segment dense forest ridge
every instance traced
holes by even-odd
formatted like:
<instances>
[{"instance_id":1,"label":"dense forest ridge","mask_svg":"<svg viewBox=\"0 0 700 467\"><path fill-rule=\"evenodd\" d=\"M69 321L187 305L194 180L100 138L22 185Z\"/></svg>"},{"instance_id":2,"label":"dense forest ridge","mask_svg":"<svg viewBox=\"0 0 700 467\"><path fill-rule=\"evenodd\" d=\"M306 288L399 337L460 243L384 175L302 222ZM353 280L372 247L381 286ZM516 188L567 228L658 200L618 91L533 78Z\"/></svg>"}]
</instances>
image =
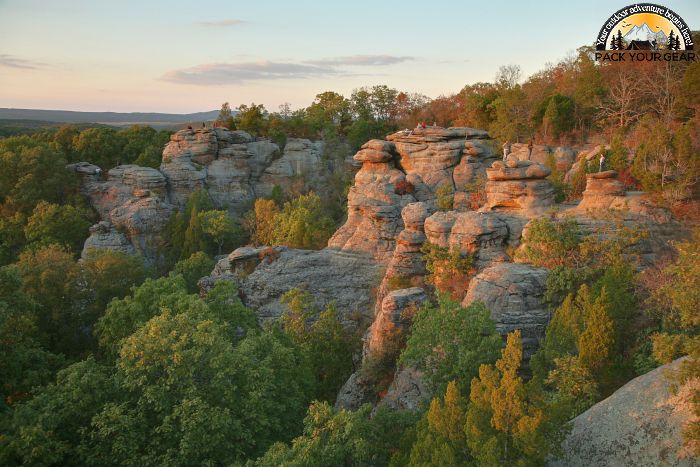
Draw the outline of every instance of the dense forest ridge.
<instances>
[{"instance_id":1,"label":"dense forest ridge","mask_svg":"<svg viewBox=\"0 0 700 467\"><path fill-rule=\"evenodd\" d=\"M391 348L394 332L410 328L410 310L430 300L426 284L426 244L472 258L468 290L454 290L452 296L466 306L478 301L485 303L501 335L520 329L526 361L537 349L551 315L543 299L549 270L527 264L516 257L526 244L530 222L544 216L555 222L574 221L584 232L625 224L644 228L654 234L638 243L637 250L648 262L667 247L668 240L684 233L666 210L656 207L644 193L627 193L612 170L584 175L586 187L579 205L555 203L555 188L548 178L554 169L574 178L577 164L597 158L602 146L578 153L566 148L536 147L529 161L526 145L513 145L513 152L504 161L487 132L475 129L430 127L388 135L386 140L369 140L352 158L361 166L348 193L348 221L330 238L327 248L315 251L276 247L242 247L219 260L211 275L200 280L203 295L221 281L234 281L245 304L255 310L259 320L279 319L287 307L280 298L293 287L310 291L319 309L333 302L345 328L365 333L362 364L341 389L335 405L355 409L369 401L396 409L414 409L430 397L421 372L411 367L398 369L385 395L376 401L375 382L363 368ZM103 220L93 227L83 249L104 248L140 254L150 261L156 261L163 230L172 212L184 208L189 194L204 189L215 205L239 217L254 198L270 195L275 185L287 190L302 174L308 187L320 188L328 165L322 161L323 143L291 138L283 150L266 139L257 141L245 132L218 128L178 131L165 148L160 170L131 165L114 167L103 181L92 164L80 163L69 166L81 176L81 188Z\"/></svg>"}]
</instances>

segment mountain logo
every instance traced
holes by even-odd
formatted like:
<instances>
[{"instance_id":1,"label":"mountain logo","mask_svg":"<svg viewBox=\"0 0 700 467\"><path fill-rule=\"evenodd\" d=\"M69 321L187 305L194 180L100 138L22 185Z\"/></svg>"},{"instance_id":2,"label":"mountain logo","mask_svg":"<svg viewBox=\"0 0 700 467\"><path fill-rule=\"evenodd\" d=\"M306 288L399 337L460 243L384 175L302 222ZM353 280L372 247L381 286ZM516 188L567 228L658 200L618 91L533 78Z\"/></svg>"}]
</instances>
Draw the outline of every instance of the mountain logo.
<instances>
[{"instance_id":1,"label":"mountain logo","mask_svg":"<svg viewBox=\"0 0 700 467\"><path fill-rule=\"evenodd\" d=\"M679 52L678 55L691 56L690 60L694 60L694 54L686 54L682 52L693 50L693 42L690 28L680 15L661 5L646 3L639 3L621 9L608 18L602 27L596 40L596 51L642 51ZM671 56L675 54L659 54L659 56Z\"/></svg>"}]
</instances>

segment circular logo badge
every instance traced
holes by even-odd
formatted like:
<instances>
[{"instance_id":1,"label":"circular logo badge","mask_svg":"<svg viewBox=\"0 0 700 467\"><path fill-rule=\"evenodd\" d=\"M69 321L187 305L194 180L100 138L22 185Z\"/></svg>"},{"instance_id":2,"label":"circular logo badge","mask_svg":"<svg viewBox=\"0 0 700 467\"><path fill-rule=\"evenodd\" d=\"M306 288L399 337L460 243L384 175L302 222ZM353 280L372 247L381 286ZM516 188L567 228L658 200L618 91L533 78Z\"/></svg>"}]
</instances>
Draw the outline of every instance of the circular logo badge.
<instances>
[{"instance_id":1,"label":"circular logo badge","mask_svg":"<svg viewBox=\"0 0 700 467\"><path fill-rule=\"evenodd\" d=\"M670 51L693 50L691 30L680 16L666 7L654 4L640 3L620 9L607 20L601 29L596 42L596 50L630 51L641 50L665 50Z\"/></svg>"}]
</instances>

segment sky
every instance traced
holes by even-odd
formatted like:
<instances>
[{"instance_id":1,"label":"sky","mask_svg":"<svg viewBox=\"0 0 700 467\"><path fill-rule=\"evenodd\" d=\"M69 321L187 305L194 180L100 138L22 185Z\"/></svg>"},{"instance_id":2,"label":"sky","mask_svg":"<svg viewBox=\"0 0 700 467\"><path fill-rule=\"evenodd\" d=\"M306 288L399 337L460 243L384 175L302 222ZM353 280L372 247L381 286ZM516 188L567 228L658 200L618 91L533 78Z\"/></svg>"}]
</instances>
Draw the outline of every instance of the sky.
<instances>
[{"instance_id":1,"label":"sky","mask_svg":"<svg viewBox=\"0 0 700 467\"><path fill-rule=\"evenodd\" d=\"M602 24L616 11L632 3L604 0L535 2L495 0L430 1L354 0L341 2L293 0L222 1L96 0L0 0L0 107L96 111L185 113L218 109L225 100L235 107L253 102L275 112L285 101L293 108L307 107L318 93L331 90L349 97L354 88L380 84L433 97L458 92L463 86L481 81L492 81L500 65L519 64L525 77L574 52L577 47L593 43ZM694 30L700 29L700 0L667 0L661 4L677 12Z\"/></svg>"}]
</instances>

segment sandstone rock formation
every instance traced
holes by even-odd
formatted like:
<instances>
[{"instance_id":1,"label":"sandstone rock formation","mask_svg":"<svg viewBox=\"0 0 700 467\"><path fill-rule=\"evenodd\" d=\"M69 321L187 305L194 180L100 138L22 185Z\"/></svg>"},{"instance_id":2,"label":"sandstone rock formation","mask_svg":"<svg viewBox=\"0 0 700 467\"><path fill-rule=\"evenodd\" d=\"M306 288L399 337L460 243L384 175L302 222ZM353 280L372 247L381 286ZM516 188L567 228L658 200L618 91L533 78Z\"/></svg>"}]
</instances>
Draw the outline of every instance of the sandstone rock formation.
<instances>
[{"instance_id":1,"label":"sandstone rock formation","mask_svg":"<svg viewBox=\"0 0 700 467\"><path fill-rule=\"evenodd\" d=\"M424 303L428 301L428 297L424 289L419 287L411 287L413 288L401 289L389 292L383 299L378 313L374 316L374 320L368 331L368 335L366 348L366 352L372 353L374 352L381 353L385 351L385 345L387 341L387 336L395 332L406 332L411 323L412 316Z\"/></svg>"},{"instance_id":2,"label":"sandstone rock formation","mask_svg":"<svg viewBox=\"0 0 700 467\"><path fill-rule=\"evenodd\" d=\"M86 196L104 223L100 222L91 228L91 236L87 239L83 249L83 256L91 248L104 248L142 255L147 264L152 265L157 261L158 251L163 241L162 232L167 223L174 206L167 201L165 177L158 170L134 165L124 165L113 168L107 174L106 180L102 180L96 173L98 167L87 163L69 164L68 169L75 171L81 179L81 192Z\"/></svg>"},{"instance_id":3,"label":"sandstone rock formation","mask_svg":"<svg viewBox=\"0 0 700 467\"><path fill-rule=\"evenodd\" d=\"M521 329L524 356L527 360L537 349L540 339L544 337L544 332L551 315L542 301L546 284L547 270L517 263L496 263L477 274L471 281L466 295L462 303L465 307L476 301L482 301L490 311L492 319L496 322L497 331L504 336L516 329Z\"/></svg>"},{"instance_id":4,"label":"sandstone rock formation","mask_svg":"<svg viewBox=\"0 0 700 467\"><path fill-rule=\"evenodd\" d=\"M388 136L387 141L372 140L362 146L353 159L363 164L348 195L348 219L344 226L339 229L329 242L329 246L345 250L370 252L378 261L389 262L396 247L397 236L405 229L401 214L402 208L415 201L434 203L436 190L447 183L456 193L464 192L465 185L482 173L495 157L486 132L469 128L446 128L432 127L424 130L401 131ZM404 238L407 243L412 240Z\"/></svg>"},{"instance_id":5,"label":"sandstone rock formation","mask_svg":"<svg viewBox=\"0 0 700 467\"><path fill-rule=\"evenodd\" d=\"M451 250L456 249L465 254L473 255L478 265L484 266L493 261L503 261L508 259L505 250L509 235L508 225L496 214L487 212L459 212L451 211L449 212L438 212L434 214L425 221L425 231L427 239L432 243Z\"/></svg>"},{"instance_id":6,"label":"sandstone rock formation","mask_svg":"<svg viewBox=\"0 0 700 467\"><path fill-rule=\"evenodd\" d=\"M682 360L676 361L658 368L629 382L611 396L595 405L573 420L573 429L563 443L564 457L549 463L553 466L628 466L655 465L695 466L699 463L683 445L682 431L685 423L698 418L692 412L691 400L700 388L700 381L692 380L679 389L676 395L670 391L669 373L678 368Z\"/></svg>"},{"instance_id":7,"label":"sandstone rock formation","mask_svg":"<svg viewBox=\"0 0 700 467\"><path fill-rule=\"evenodd\" d=\"M136 253L133 246L122 232L118 231L111 223L105 221L101 221L89 228L90 235L86 240L81 255L81 259L86 259L91 249L100 250L109 250L132 255Z\"/></svg>"}]
</instances>

